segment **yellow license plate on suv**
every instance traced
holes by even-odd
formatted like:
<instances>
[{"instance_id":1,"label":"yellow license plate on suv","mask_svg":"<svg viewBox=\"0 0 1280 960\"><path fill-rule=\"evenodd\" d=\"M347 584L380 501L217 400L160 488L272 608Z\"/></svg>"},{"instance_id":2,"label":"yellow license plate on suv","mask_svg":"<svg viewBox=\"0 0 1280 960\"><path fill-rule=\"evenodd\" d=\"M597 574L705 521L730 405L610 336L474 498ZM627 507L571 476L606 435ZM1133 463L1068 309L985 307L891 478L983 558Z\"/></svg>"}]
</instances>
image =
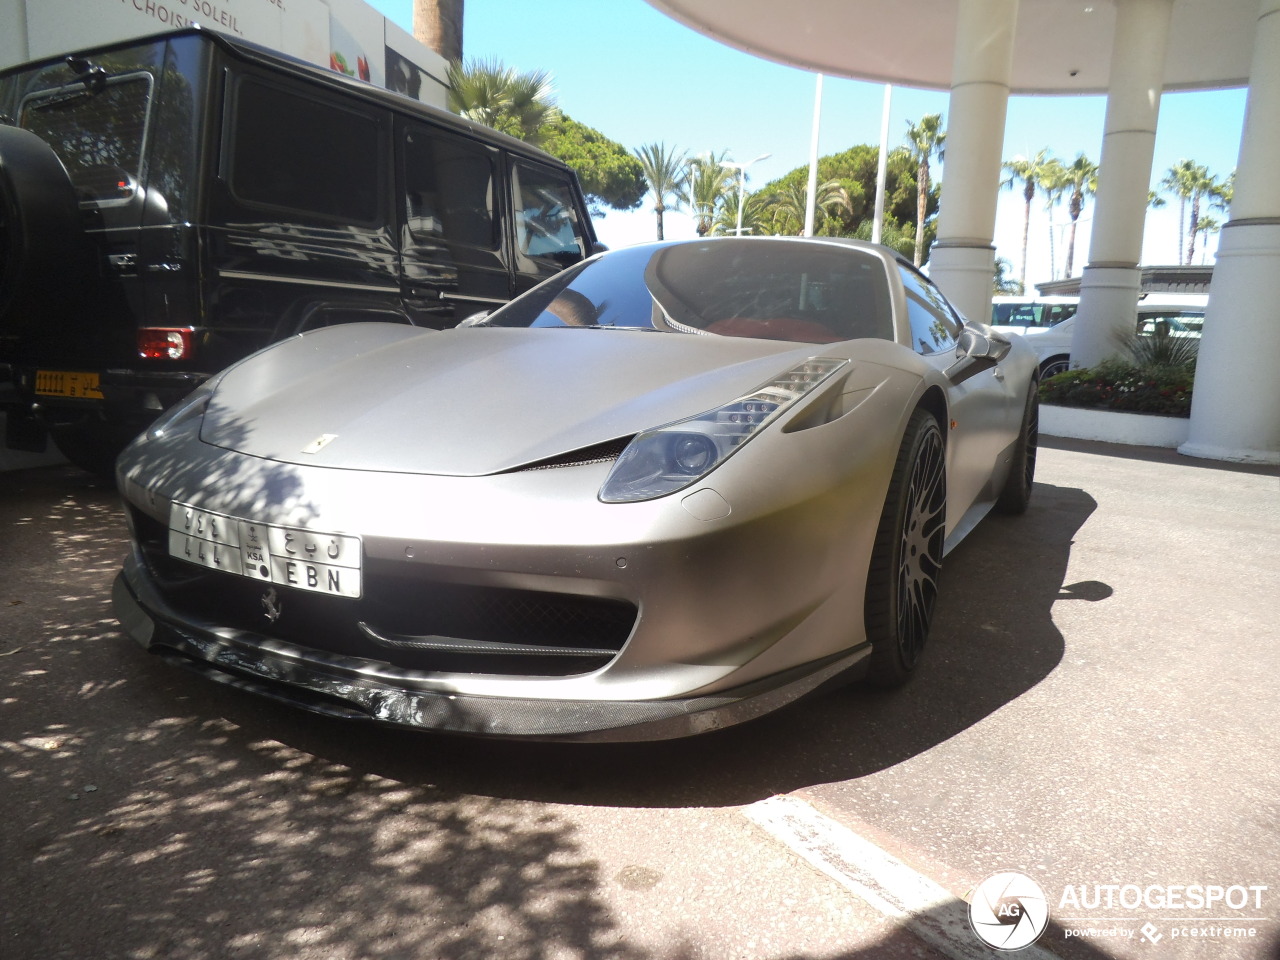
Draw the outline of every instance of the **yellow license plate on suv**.
<instances>
[{"instance_id":1,"label":"yellow license plate on suv","mask_svg":"<svg viewBox=\"0 0 1280 960\"><path fill-rule=\"evenodd\" d=\"M35 393L39 395L73 398L96 399L104 399L100 388L99 373L39 370L36 376Z\"/></svg>"}]
</instances>

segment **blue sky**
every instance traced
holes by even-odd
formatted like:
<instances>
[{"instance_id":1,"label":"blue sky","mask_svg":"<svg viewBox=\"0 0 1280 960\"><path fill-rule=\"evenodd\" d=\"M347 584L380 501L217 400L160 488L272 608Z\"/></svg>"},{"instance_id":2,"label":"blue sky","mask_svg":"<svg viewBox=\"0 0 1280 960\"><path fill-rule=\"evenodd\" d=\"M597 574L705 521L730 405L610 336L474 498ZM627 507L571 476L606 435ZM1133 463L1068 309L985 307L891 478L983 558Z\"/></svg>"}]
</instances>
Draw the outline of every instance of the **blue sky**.
<instances>
[{"instance_id":1,"label":"blue sky","mask_svg":"<svg viewBox=\"0 0 1280 960\"><path fill-rule=\"evenodd\" d=\"M550 70L561 109L630 148L660 140L694 154L727 149L734 160L747 161L767 152L771 157L752 166L747 187L758 186L808 162L815 78L812 73L762 60L710 40L657 12L642 0L465 0L464 48L467 58L496 58L519 70ZM1190 157L1223 179L1235 167L1244 112L1244 90L1164 94L1152 176L1153 184L1177 160ZM1031 155L1043 148L1068 161L1081 152L1098 162L1105 110L1103 97L1014 97L1010 102L1003 156ZM826 154L879 140L883 85L829 77L824 82L820 153ZM894 87L889 131L891 146L901 143L908 124L929 113L947 113L947 93ZM1148 215L1143 260L1147 263L1177 263L1177 202ZM654 216L648 202L638 212L612 213L595 224L602 241L614 247L654 238ZM1001 192L996 231L997 254L1019 267L1024 207L1020 191ZM1050 278L1049 219L1039 199L1033 205L1028 283ZM412 0L369 0L373 6L411 32ZM1075 250L1076 274L1087 259L1092 205L1085 206ZM692 222L683 216L667 214L667 237L693 236ZM1054 215L1058 225L1054 259L1060 274L1064 260L1066 211Z\"/></svg>"}]
</instances>

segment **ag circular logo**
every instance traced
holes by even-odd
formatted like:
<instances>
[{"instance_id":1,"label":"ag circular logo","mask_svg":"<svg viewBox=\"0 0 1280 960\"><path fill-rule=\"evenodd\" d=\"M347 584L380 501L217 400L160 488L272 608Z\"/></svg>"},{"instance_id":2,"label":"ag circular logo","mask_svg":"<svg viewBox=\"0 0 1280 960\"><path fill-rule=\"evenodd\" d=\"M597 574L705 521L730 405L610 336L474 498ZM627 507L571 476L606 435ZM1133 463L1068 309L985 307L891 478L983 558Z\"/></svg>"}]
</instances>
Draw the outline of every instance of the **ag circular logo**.
<instances>
[{"instance_id":1,"label":"ag circular logo","mask_svg":"<svg viewBox=\"0 0 1280 960\"><path fill-rule=\"evenodd\" d=\"M969 918L972 929L983 942L999 950L1013 951L1023 949L1037 940L1047 927L1049 916L1048 904L1042 888L1032 879L1021 873L1009 871L993 874L982 881L974 890L969 907Z\"/></svg>"}]
</instances>

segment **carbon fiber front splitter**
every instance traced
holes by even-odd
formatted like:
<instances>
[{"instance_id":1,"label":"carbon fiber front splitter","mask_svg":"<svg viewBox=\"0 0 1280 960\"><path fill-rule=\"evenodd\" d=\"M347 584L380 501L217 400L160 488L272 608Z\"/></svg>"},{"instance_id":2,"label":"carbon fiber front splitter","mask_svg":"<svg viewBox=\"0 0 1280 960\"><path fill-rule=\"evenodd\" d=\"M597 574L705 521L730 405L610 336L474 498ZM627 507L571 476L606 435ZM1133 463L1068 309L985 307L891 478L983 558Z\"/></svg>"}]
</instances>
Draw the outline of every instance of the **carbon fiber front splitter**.
<instances>
[{"instance_id":1,"label":"carbon fiber front splitter","mask_svg":"<svg viewBox=\"0 0 1280 960\"><path fill-rule=\"evenodd\" d=\"M168 606L131 556L113 585L113 610L127 633L149 651L219 682L329 716L462 734L500 738L575 741L639 741L678 738L732 726L773 711L817 689L860 664L870 652L869 644L712 696L640 701L539 699L452 694L429 688L429 675L359 658L336 655L182 617Z\"/></svg>"}]
</instances>

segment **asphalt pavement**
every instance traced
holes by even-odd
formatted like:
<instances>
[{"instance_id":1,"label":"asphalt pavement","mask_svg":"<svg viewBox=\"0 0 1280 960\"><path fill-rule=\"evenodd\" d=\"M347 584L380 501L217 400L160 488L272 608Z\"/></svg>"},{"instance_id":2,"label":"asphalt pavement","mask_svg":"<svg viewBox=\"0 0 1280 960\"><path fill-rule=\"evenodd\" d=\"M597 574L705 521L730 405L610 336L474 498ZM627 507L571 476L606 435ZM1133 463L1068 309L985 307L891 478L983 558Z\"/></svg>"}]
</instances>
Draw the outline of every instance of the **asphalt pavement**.
<instances>
[{"instance_id":1,"label":"asphalt pavement","mask_svg":"<svg viewBox=\"0 0 1280 960\"><path fill-rule=\"evenodd\" d=\"M954 955L758 826L750 812L776 795L819 812L959 899L994 871L1021 871L1045 889L1052 921L1038 945L1066 958L1269 958L1280 955L1280 647L1280 483L1274 473L1193 461L1167 452L1048 440L1031 509L1023 518L990 517L948 558L931 646L918 676L897 693L850 687L733 730L683 742L625 746L494 743L387 730L320 718L208 682L155 660L122 635L110 614L109 587L124 553L125 529L115 493L65 465L0 474L0 757L5 783L0 838L0 958L226 959L466 958L672 960L699 958L929 958ZM1248 909L1188 910L1185 891L1190 887L1267 888ZM1155 903L1125 907L1130 886Z\"/></svg>"}]
</instances>

